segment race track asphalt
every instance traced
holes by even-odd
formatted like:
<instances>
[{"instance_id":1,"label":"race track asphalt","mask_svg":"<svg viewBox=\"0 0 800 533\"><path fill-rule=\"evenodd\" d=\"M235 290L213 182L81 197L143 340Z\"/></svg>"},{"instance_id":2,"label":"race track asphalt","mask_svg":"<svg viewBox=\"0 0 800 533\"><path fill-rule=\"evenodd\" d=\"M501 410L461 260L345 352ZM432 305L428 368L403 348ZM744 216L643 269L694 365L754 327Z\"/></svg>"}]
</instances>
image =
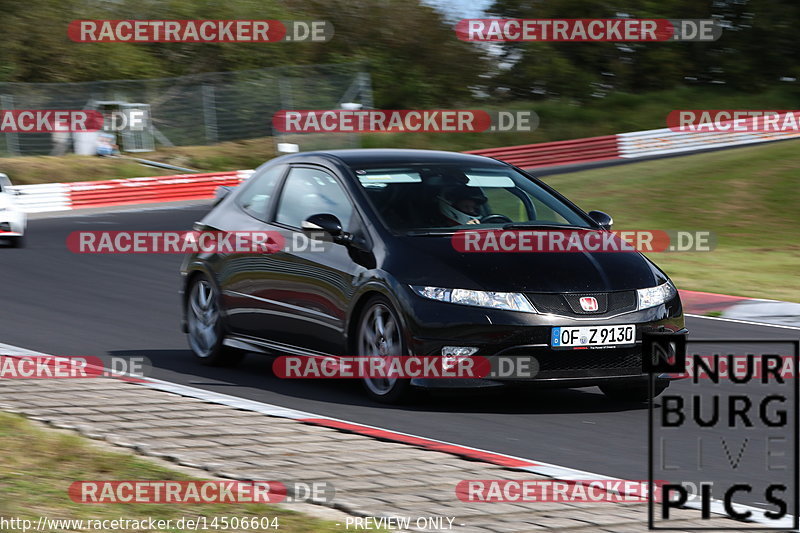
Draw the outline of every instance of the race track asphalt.
<instances>
[{"instance_id":1,"label":"race track asphalt","mask_svg":"<svg viewBox=\"0 0 800 533\"><path fill-rule=\"evenodd\" d=\"M480 394L475 392L425 395L411 405L389 407L369 401L354 382L315 380L280 380L272 375L270 358L251 354L237 369L203 368L194 361L179 326L178 271L181 257L174 255L75 255L65 247L66 235L75 230L186 230L208 210L207 204L176 207L61 216L30 220L26 249L0 248L0 342L57 355L116 355L148 357L154 365L152 377L222 393L380 427L626 479L647 479L647 406L608 401L597 389ZM767 470L763 443L758 443L759 432L743 429L705 431L688 426L671 434L667 461L697 457L697 436L704 436L708 460L702 475L721 483L749 479L756 485L782 480L791 482L790 471ZM799 339L800 331L691 317L687 320L692 339ZM744 346L712 345L724 353L788 352L789 345L771 346L756 343ZM735 469L726 467L724 445L735 456L748 436L752 438ZM757 493L737 501L762 505L765 497ZM692 385L681 381L669 390L689 392ZM775 445L791 452L791 426L786 429L787 443ZM751 393L757 397L767 392L759 389ZM789 421L796 414L790 406Z\"/></svg>"}]
</instances>

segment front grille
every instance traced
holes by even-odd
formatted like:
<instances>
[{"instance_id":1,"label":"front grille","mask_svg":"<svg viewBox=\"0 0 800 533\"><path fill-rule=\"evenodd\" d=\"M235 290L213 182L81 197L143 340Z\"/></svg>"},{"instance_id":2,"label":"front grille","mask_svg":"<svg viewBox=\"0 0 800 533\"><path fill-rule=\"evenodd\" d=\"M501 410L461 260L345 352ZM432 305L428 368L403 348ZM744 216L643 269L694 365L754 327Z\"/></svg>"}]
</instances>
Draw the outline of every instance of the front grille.
<instances>
[{"instance_id":1,"label":"front grille","mask_svg":"<svg viewBox=\"0 0 800 533\"><path fill-rule=\"evenodd\" d=\"M621 353L616 350L577 350L573 351L560 351L546 355L537 356L540 372L564 371L573 370L630 370L634 369L639 373L642 369L642 363L641 354L631 350Z\"/></svg>"},{"instance_id":2,"label":"front grille","mask_svg":"<svg viewBox=\"0 0 800 533\"><path fill-rule=\"evenodd\" d=\"M535 359L537 367L533 380L554 380L587 379L610 377L633 376L642 376L643 370L641 351L640 347L605 349L557 350L535 349L529 347L521 346L503 351L497 355L511 357L531 357Z\"/></svg>"},{"instance_id":3,"label":"front grille","mask_svg":"<svg viewBox=\"0 0 800 533\"><path fill-rule=\"evenodd\" d=\"M525 293L539 312L556 314L568 316L583 316L587 315L596 316L615 314L634 311L637 305L636 291L616 291L605 293L568 293L564 294L544 293ZM581 308L580 298L590 296L596 298L598 305L598 311L585 311Z\"/></svg>"}]
</instances>

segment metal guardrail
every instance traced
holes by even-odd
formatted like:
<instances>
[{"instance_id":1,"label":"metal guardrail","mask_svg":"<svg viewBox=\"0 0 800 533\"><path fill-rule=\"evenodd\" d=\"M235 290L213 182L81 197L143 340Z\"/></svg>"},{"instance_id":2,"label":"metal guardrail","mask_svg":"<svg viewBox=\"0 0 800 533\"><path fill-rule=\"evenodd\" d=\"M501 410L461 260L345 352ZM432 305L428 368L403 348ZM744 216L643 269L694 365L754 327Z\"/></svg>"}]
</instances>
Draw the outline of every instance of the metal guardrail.
<instances>
[{"instance_id":1,"label":"metal guardrail","mask_svg":"<svg viewBox=\"0 0 800 533\"><path fill-rule=\"evenodd\" d=\"M800 137L800 132L792 131L767 132L763 131L739 132L716 131L712 132L684 131L676 131L668 128L650 130L571 140L468 151L468 153L492 157L526 169L591 162L665 155L788 139Z\"/></svg>"},{"instance_id":2,"label":"metal guardrail","mask_svg":"<svg viewBox=\"0 0 800 533\"><path fill-rule=\"evenodd\" d=\"M67 184L59 183L54 183L50 184L41 184L18 186L13 186L9 188L20 193L14 197L14 203L22 210L29 213L70 210L69 202L68 189Z\"/></svg>"},{"instance_id":3,"label":"metal guardrail","mask_svg":"<svg viewBox=\"0 0 800 533\"><path fill-rule=\"evenodd\" d=\"M522 168L532 168L618 159L620 157L616 135L609 135L596 137L508 147L477 150L465 152L473 154L496 158Z\"/></svg>"},{"instance_id":4,"label":"metal guardrail","mask_svg":"<svg viewBox=\"0 0 800 533\"><path fill-rule=\"evenodd\" d=\"M236 186L249 177L251 170L153 177L67 183L41 184L16 186L11 188L21 193L16 197L16 203L22 210L30 213L78 209L82 208L167 202L183 200L213 199L217 188L223 186Z\"/></svg>"},{"instance_id":5,"label":"metal guardrail","mask_svg":"<svg viewBox=\"0 0 800 533\"><path fill-rule=\"evenodd\" d=\"M619 134L616 136L618 141L620 157L625 158L633 158L686 152L764 142L800 137L800 132L686 132L674 131L668 128Z\"/></svg>"}]
</instances>

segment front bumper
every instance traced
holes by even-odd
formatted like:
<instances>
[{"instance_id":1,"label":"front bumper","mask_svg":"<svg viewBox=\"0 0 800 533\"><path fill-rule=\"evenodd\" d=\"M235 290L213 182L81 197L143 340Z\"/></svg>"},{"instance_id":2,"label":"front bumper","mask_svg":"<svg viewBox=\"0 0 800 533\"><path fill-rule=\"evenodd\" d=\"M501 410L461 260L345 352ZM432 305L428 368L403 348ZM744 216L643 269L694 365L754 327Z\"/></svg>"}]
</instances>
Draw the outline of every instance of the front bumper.
<instances>
[{"instance_id":1,"label":"front bumper","mask_svg":"<svg viewBox=\"0 0 800 533\"><path fill-rule=\"evenodd\" d=\"M474 356L482 356L489 360L493 371L489 377L481 379L412 379L412 384L422 387L447 388L491 387L511 384L542 387L586 387L612 383L637 383L646 382L648 375L642 371L642 336L644 332L671 331L685 334L683 310L678 296L666 303L652 308L634 311L607 318L576 317L503 311L456 305L426 300L414 301L414 309L407 317L410 333L407 343L412 354L433 356L440 355L444 346L477 347ZM635 344L623 346L559 349L550 348L551 328L559 326L620 325L633 324L636 330ZM526 372L497 372L503 365L514 367L509 361L525 359L531 361ZM674 379L667 374L657 376L658 381Z\"/></svg>"},{"instance_id":2,"label":"front bumper","mask_svg":"<svg viewBox=\"0 0 800 533\"><path fill-rule=\"evenodd\" d=\"M0 211L0 238L9 237L18 237L24 235L27 219L25 213L7 210Z\"/></svg>"}]
</instances>

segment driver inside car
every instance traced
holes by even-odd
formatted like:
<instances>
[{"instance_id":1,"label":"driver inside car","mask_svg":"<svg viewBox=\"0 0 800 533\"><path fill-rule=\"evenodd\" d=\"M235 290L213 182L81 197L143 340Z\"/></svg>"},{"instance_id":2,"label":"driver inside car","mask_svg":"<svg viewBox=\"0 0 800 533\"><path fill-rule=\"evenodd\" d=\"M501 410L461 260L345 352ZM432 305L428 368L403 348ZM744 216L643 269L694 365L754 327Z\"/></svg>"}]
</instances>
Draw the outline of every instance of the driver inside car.
<instances>
[{"instance_id":1,"label":"driver inside car","mask_svg":"<svg viewBox=\"0 0 800 533\"><path fill-rule=\"evenodd\" d=\"M459 225L480 224L480 218L483 214L483 207L487 202L487 198L479 187L471 187L465 184L457 184L444 188L438 199L440 212L444 217L447 225Z\"/></svg>"}]
</instances>

